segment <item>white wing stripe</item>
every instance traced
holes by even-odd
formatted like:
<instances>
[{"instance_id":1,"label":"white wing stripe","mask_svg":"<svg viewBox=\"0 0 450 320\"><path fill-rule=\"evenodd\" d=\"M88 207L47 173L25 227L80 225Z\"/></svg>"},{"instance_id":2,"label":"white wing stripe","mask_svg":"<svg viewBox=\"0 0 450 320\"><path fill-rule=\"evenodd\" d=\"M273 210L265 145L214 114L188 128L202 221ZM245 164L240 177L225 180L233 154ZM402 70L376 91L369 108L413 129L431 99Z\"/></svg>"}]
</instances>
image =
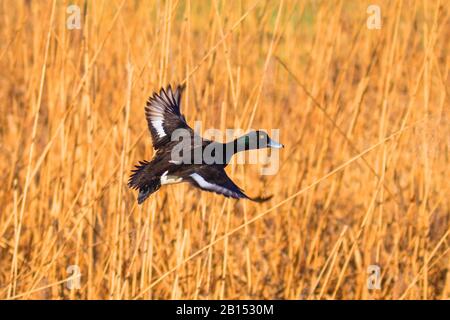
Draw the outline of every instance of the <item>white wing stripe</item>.
<instances>
[{"instance_id":1,"label":"white wing stripe","mask_svg":"<svg viewBox=\"0 0 450 320\"><path fill-rule=\"evenodd\" d=\"M154 127L158 134L159 138L162 138L167 135L166 134L162 125L163 124L163 120L152 120L151 122L153 127Z\"/></svg>"},{"instance_id":2,"label":"white wing stripe","mask_svg":"<svg viewBox=\"0 0 450 320\"><path fill-rule=\"evenodd\" d=\"M197 182L200 187L227 195L231 195L235 193L228 189L212 183L207 182L203 177L196 173L189 175Z\"/></svg>"}]
</instances>

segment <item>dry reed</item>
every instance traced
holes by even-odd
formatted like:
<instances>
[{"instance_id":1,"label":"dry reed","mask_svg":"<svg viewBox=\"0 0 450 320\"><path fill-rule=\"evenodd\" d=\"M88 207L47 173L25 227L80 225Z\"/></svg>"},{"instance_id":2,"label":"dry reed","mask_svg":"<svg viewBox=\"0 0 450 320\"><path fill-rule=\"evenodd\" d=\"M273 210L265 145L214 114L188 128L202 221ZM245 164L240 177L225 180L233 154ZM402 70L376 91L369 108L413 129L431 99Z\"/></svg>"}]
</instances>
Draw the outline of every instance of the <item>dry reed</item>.
<instances>
[{"instance_id":1,"label":"dry reed","mask_svg":"<svg viewBox=\"0 0 450 320\"><path fill-rule=\"evenodd\" d=\"M66 25L68 1L7 1L0 2L0 178L0 299L274 299L450 299L450 184L449 48L450 26L450 5L445 1L380 1L382 25L380 30L369 30L366 25L368 1L193 1L189 0L143 1L74 1L81 9L81 29L69 30ZM186 83L182 109L189 123L199 120L205 128L279 128L286 148L280 152L279 172L271 176L260 176L260 165L232 165L227 171L249 195L274 195L271 201L263 204L232 200L193 189L184 184L162 188L140 207L125 182L136 161L151 158L153 152L143 113L144 104L151 92L169 84ZM379 265L381 281L379 290L368 288L368 268ZM71 288L74 268L81 271L80 287Z\"/></svg>"}]
</instances>

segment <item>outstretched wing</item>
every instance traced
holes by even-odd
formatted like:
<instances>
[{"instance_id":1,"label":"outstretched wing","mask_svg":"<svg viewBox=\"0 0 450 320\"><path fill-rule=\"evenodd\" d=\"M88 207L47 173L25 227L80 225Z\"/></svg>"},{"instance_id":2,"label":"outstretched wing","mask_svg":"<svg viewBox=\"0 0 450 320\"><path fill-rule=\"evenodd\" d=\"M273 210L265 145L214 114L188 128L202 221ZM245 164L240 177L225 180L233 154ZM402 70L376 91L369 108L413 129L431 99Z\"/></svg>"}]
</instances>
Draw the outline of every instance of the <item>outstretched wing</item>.
<instances>
[{"instance_id":1,"label":"outstretched wing","mask_svg":"<svg viewBox=\"0 0 450 320\"><path fill-rule=\"evenodd\" d=\"M145 114L150 132L152 137L153 145L156 150L171 140L171 135L175 129L187 129L191 135L193 131L187 124L184 117L180 111L182 87L178 86L174 92L169 84L167 89L162 88L159 94L155 92L147 101L145 109Z\"/></svg>"},{"instance_id":2,"label":"outstretched wing","mask_svg":"<svg viewBox=\"0 0 450 320\"><path fill-rule=\"evenodd\" d=\"M243 192L227 175L222 167L211 165L201 167L193 173L190 174L188 181L194 186L206 191L213 192L229 197L237 199L244 198L250 199L249 197L243 193Z\"/></svg>"}]
</instances>

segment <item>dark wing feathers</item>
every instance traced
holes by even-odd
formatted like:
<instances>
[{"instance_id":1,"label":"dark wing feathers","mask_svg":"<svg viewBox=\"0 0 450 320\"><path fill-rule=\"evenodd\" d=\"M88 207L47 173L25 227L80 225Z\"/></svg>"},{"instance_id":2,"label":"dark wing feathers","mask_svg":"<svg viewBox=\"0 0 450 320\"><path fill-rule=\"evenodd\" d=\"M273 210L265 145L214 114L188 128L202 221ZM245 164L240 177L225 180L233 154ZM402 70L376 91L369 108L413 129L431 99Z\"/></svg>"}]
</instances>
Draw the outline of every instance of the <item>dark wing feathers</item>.
<instances>
[{"instance_id":1,"label":"dark wing feathers","mask_svg":"<svg viewBox=\"0 0 450 320\"><path fill-rule=\"evenodd\" d=\"M181 94L184 87L178 86L174 93L170 85L166 91L163 87L159 93L154 93L147 101L145 109L145 114L152 139L154 148L158 150L161 146L170 141L173 131L180 128L192 131L192 130L187 124L184 117L181 113L180 109L181 101Z\"/></svg>"},{"instance_id":2,"label":"dark wing feathers","mask_svg":"<svg viewBox=\"0 0 450 320\"><path fill-rule=\"evenodd\" d=\"M250 197L245 194L242 189L237 186L228 176L222 166L207 165L200 168L196 169L194 173L190 174L188 181L194 186L203 190L223 195L227 197L238 199L244 198L252 201L261 203L270 200L272 197L272 195L267 197Z\"/></svg>"},{"instance_id":3,"label":"dark wing feathers","mask_svg":"<svg viewBox=\"0 0 450 320\"><path fill-rule=\"evenodd\" d=\"M223 168L219 166L209 165L195 170L195 172L190 175L188 181L194 186L201 189L206 191L213 192L229 197L237 199L244 198L249 198L227 175Z\"/></svg>"}]
</instances>

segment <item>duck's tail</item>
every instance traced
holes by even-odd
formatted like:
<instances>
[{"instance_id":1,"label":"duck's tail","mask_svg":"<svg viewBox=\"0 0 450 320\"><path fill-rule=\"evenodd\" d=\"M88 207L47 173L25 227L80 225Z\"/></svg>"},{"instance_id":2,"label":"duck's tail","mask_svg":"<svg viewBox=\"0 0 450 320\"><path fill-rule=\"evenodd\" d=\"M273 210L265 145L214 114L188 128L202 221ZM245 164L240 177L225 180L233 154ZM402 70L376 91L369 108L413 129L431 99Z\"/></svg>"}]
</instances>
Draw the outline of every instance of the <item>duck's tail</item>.
<instances>
[{"instance_id":1,"label":"duck's tail","mask_svg":"<svg viewBox=\"0 0 450 320\"><path fill-rule=\"evenodd\" d=\"M149 163L148 161L140 161L138 165L133 169L127 185L131 188L140 190L137 198L138 204L143 203L151 194L155 192L161 187L160 178L155 177L151 178L145 175L145 170Z\"/></svg>"}]
</instances>

